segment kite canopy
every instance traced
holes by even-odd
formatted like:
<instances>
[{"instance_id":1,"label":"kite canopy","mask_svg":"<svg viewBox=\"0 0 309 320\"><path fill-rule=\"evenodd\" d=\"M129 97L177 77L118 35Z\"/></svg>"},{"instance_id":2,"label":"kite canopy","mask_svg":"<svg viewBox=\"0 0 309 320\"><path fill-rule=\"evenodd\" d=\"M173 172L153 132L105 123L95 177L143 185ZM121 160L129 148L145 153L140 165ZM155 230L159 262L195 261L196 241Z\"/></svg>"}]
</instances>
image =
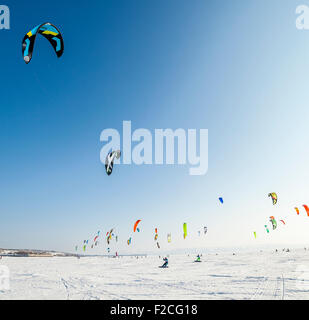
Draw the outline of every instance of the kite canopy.
<instances>
[{"instance_id":1,"label":"kite canopy","mask_svg":"<svg viewBox=\"0 0 309 320\"><path fill-rule=\"evenodd\" d=\"M207 232L207 227L204 227L204 234L208 233Z\"/></svg>"},{"instance_id":2,"label":"kite canopy","mask_svg":"<svg viewBox=\"0 0 309 320\"><path fill-rule=\"evenodd\" d=\"M256 232L252 232L254 233L255 240L257 236L256 237Z\"/></svg>"},{"instance_id":3,"label":"kite canopy","mask_svg":"<svg viewBox=\"0 0 309 320\"><path fill-rule=\"evenodd\" d=\"M273 204L274 206L277 202L278 198L276 193L270 193L269 192L268 197L271 197L273 202Z\"/></svg>"},{"instance_id":4,"label":"kite canopy","mask_svg":"<svg viewBox=\"0 0 309 320\"><path fill-rule=\"evenodd\" d=\"M111 239L112 239L112 237L113 233L112 233L114 229L115 228L111 229L108 233L107 231L106 237L107 235L107 239L105 240L107 240L107 244L109 244Z\"/></svg>"},{"instance_id":5,"label":"kite canopy","mask_svg":"<svg viewBox=\"0 0 309 320\"><path fill-rule=\"evenodd\" d=\"M224 202L222 196L221 198L220 196L219 200L223 205Z\"/></svg>"},{"instance_id":6,"label":"kite canopy","mask_svg":"<svg viewBox=\"0 0 309 320\"><path fill-rule=\"evenodd\" d=\"M298 216L300 213L299 209L296 207L295 208L295 209L297 213Z\"/></svg>"},{"instance_id":7,"label":"kite canopy","mask_svg":"<svg viewBox=\"0 0 309 320\"><path fill-rule=\"evenodd\" d=\"M274 231L277 227L277 223L274 217L272 217L274 216L270 217L270 222L272 223L273 229Z\"/></svg>"},{"instance_id":8,"label":"kite canopy","mask_svg":"<svg viewBox=\"0 0 309 320\"><path fill-rule=\"evenodd\" d=\"M184 223L183 225L184 239L187 237L187 223Z\"/></svg>"},{"instance_id":9,"label":"kite canopy","mask_svg":"<svg viewBox=\"0 0 309 320\"><path fill-rule=\"evenodd\" d=\"M171 243L171 235L170 232L167 236L168 243Z\"/></svg>"},{"instance_id":10,"label":"kite canopy","mask_svg":"<svg viewBox=\"0 0 309 320\"><path fill-rule=\"evenodd\" d=\"M156 227L155 230L155 235L154 240L156 241L158 238L158 231Z\"/></svg>"},{"instance_id":11,"label":"kite canopy","mask_svg":"<svg viewBox=\"0 0 309 320\"><path fill-rule=\"evenodd\" d=\"M106 172L108 176L111 175L113 168L115 158L119 159L121 155L121 151L119 150L110 152L107 156L106 155L105 166Z\"/></svg>"},{"instance_id":12,"label":"kite canopy","mask_svg":"<svg viewBox=\"0 0 309 320\"><path fill-rule=\"evenodd\" d=\"M24 36L22 43L22 52L25 63L27 64L31 61L36 37L38 33L43 36L49 41L53 48L58 58L62 56L64 49L64 44L62 36L58 28L51 23L47 22L35 27Z\"/></svg>"},{"instance_id":13,"label":"kite canopy","mask_svg":"<svg viewBox=\"0 0 309 320\"><path fill-rule=\"evenodd\" d=\"M285 225L286 224L284 220L280 220L280 222L281 222Z\"/></svg>"},{"instance_id":14,"label":"kite canopy","mask_svg":"<svg viewBox=\"0 0 309 320\"><path fill-rule=\"evenodd\" d=\"M268 234L269 232L269 230L267 225L265 225L265 227Z\"/></svg>"},{"instance_id":15,"label":"kite canopy","mask_svg":"<svg viewBox=\"0 0 309 320\"><path fill-rule=\"evenodd\" d=\"M308 216L309 216L309 207L307 205L303 205L303 207L304 207L306 211Z\"/></svg>"},{"instance_id":16,"label":"kite canopy","mask_svg":"<svg viewBox=\"0 0 309 320\"><path fill-rule=\"evenodd\" d=\"M138 224L142 221L141 220L137 220L134 225L134 229L133 227L134 232L136 232Z\"/></svg>"}]
</instances>

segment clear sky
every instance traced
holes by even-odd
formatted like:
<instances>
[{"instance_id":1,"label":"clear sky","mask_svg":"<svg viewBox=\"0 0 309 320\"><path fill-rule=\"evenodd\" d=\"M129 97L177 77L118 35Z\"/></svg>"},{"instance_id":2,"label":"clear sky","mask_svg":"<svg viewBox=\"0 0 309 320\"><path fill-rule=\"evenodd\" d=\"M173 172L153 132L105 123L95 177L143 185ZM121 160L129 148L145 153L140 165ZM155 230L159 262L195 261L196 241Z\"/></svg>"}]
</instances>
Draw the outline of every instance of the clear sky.
<instances>
[{"instance_id":1,"label":"clear sky","mask_svg":"<svg viewBox=\"0 0 309 320\"><path fill-rule=\"evenodd\" d=\"M302 208L300 217L295 214L294 207L308 203L309 127L308 89L309 67L309 32L296 29L296 7L309 1L253 0L219 0L95 1L83 2L54 0L52 4L35 0L31 2L7 0L2 3L9 6L11 14L11 30L0 30L0 120L0 218L0 247L48 249L71 251L85 239L92 239L99 229L103 235L114 226L120 242L110 248L121 253L155 251L154 228L159 228L159 240L162 250L193 247L238 246L309 243L309 219ZM111 177L106 175L104 166L100 161L100 133L107 128L115 128L121 132L123 120L131 120L133 129L146 128L152 131L157 128L209 129L209 169L205 176L189 176L188 166L154 165L117 165ZM21 42L25 34L35 26L47 21L55 24L62 32L65 47L63 56L58 60L47 40L37 37L32 61L26 66L21 55ZM279 225L278 229L267 236L264 226L271 215L286 221L286 226ZM278 192L278 206L272 206L268 192ZM133 223L142 218L140 233L132 235ZM107 253L104 239L93 253ZM182 222L188 222L188 239L182 237ZM197 233L205 226L209 227L207 236L199 238ZM167 244L166 235L171 232L172 244ZM125 241L133 235L132 245L128 247ZM224 206L217 200L221 195L224 199ZM258 238L254 240L253 231L257 232Z\"/></svg>"}]
</instances>

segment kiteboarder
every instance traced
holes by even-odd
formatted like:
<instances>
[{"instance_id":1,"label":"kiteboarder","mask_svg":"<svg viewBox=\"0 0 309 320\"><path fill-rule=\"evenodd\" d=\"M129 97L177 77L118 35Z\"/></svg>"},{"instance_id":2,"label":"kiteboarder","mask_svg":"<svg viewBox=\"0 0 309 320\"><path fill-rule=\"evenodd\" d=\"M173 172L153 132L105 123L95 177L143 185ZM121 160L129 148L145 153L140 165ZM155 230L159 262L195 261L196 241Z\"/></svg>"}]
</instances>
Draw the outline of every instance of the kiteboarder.
<instances>
[{"instance_id":1,"label":"kiteboarder","mask_svg":"<svg viewBox=\"0 0 309 320\"><path fill-rule=\"evenodd\" d=\"M164 264L160 267L163 268L167 268L168 266L168 259L166 256L164 259L163 257Z\"/></svg>"}]
</instances>

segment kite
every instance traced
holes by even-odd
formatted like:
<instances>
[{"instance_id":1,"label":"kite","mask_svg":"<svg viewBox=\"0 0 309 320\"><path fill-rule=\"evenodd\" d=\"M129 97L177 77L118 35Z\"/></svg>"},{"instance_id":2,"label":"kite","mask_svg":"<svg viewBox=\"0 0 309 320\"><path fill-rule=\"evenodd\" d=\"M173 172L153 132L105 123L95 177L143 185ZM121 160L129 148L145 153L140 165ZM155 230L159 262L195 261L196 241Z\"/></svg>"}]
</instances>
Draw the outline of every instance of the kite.
<instances>
[{"instance_id":1,"label":"kite","mask_svg":"<svg viewBox=\"0 0 309 320\"><path fill-rule=\"evenodd\" d=\"M121 151L119 149L118 151L114 151L109 153L108 154L106 158L105 165L106 172L108 176L111 175L113 168L115 158L119 159L121 155Z\"/></svg>"},{"instance_id":2,"label":"kite","mask_svg":"<svg viewBox=\"0 0 309 320\"><path fill-rule=\"evenodd\" d=\"M137 220L134 225L134 229L133 227L134 232L136 232L138 224L142 221L141 220ZM139 233L139 228L138 231Z\"/></svg>"},{"instance_id":3,"label":"kite","mask_svg":"<svg viewBox=\"0 0 309 320\"><path fill-rule=\"evenodd\" d=\"M219 200L223 205L224 202L222 196L221 198L220 196Z\"/></svg>"},{"instance_id":4,"label":"kite","mask_svg":"<svg viewBox=\"0 0 309 320\"><path fill-rule=\"evenodd\" d=\"M86 245L83 246L83 251L86 251Z\"/></svg>"},{"instance_id":5,"label":"kite","mask_svg":"<svg viewBox=\"0 0 309 320\"><path fill-rule=\"evenodd\" d=\"M208 233L207 232L207 227L204 227L204 234Z\"/></svg>"},{"instance_id":6,"label":"kite","mask_svg":"<svg viewBox=\"0 0 309 320\"><path fill-rule=\"evenodd\" d=\"M299 210L296 206L294 209L296 210L298 216L300 214Z\"/></svg>"},{"instance_id":7,"label":"kite","mask_svg":"<svg viewBox=\"0 0 309 320\"><path fill-rule=\"evenodd\" d=\"M158 231L156 227L155 230L155 235L154 240L156 241L158 238Z\"/></svg>"},{"instance_id":8,"label":"kite","mask_svg":"<svg viewBox=\"0 0 309 320\"><path fill-rule=\"evenodd\" d=\"M127 240L127 244L130 245L131 243L131 237Z\"/></svg>"},{"instance_id":9,"label":"kite","mask_svg":"<svg viewBox=\"0 0 309 320\"><path fill-rule=\"evenodd\" d=\"M256 232L254 232L254 236L256 240Z\"/></svg>"},{"instance_id":10,"label":"kite","mask_svg":"<svg viewBox=\"0 0 309 320\"><path fill-rule=\"evenodd\" d=\"M268 234L269 232L269 230L267 225L265 225L265 227Z\"/></svg>"},{"instance_id":11,"label":"kite","mask_svg":"<svg viewBox=\"0 0 309 320\"><path fill-rule=\"evenodd\" d=\"M307 205L303 205L303 207L304 207L306 211L308 216L309 216L309 207Z\"/></svg>"},{"instance_id":12,"label":"kite","mask_svg":"<svg viewBox=\"0 0 309 320\"><path fill-rule=\"evenodd\" d=\"M62 36L58 28L50 23L47 22L37 26L27 33L24 37L22 43L22 50L23 58L26 64L27 64L31 61L34 47L35 40L38 33L43 36L49 41L53 48L58 58L62 56L64 49L64 44Z\"/></svg>"},{"instance_id":13,"label":"kite","mask_svg":"<svg viewBox=\"0 0 309 320\"><path fill-rule=\"evenodd\" d=\"M184 238L184 240L187 236L187 223L185 223L183 224L183 228L184 236L183 234Z\"/></svg>"},{"instance_id":14,"label":"kite","mask_svg":"<svg viewBox=\"0 0 309 320\"><path fill-rule=\"evenodd\" d=\"M272 223L273 229L274 231L277 227L277 223L274 217L270 217L270 222Z\"/></svg>"},{"instance_id":15,"label":"kite","mask_svg":"<svg viewBox=\"0 0 309 320\"><path fill-rule=\"evenodd\" d=\"M157 241L157 246L160 250L160 246L158 242Z\"/></svg>"},{"instance_id":16,"label":"kite","mask_svg":"<svg viewBox=\"0 0 309 320\"><path fill-rule=\"evenodd\" d=\"M198 235L200 236L200 231L198 231Z\"/></svg>"},{"instance_id":17,"label":"kite","mask_svg":"<svg viewBox=\"0 0 309 320\"><path fill-rule=\"evenodd\" d=\"M167 237L168 243L171 243L171 234L168 234Z\"/></svg>"},{"instance_id":18,"label":"kite","mask_svg":"<svg viewBox=\"0 0 309 320\"><path fill-rule=\"evenodd\" d=\"M285 224L284 220L279 220L284 224L285 226Z\"/></svg>"},{"instance_id":19,"label":"kite","mask_svg":"<svg viewBox=\"0 0 309 320\"><path fill-rule=\"evenodd\" d=\"M272 199L273 204L274 206L277 202L278 198L276 193L269 193L268 196L269 197L273 198Z\"/></svg>"},{"instance_id":20,"label":"kite","mask_svg":"<svg viewBox=\"0 0 309 320\"><path fill-rule=\"evenodd\" d=\"M112 237L113 233L112 233L114 229L111 229L108 233L107 231L106 237L107 235L107 242L109 245L111 238L112 240Z\"/></svg>"}]
</instances>

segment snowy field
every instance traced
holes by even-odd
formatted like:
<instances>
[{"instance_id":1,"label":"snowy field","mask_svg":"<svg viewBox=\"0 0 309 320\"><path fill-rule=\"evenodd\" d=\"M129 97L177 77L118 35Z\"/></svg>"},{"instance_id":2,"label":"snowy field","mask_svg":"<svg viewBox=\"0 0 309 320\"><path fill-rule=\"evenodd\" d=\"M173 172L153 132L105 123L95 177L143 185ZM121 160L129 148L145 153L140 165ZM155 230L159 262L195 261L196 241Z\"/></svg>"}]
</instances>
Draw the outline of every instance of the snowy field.
<instances>
[{"instance_id":1,"label":"snowy field","mask_svg":"<svg viewBox=\"0 0 309 320\"><path fill-rule=\"evenodd\" d=\"M10 290L0 290L0 299L110 299L147 299L151 300L184 299L188 300L193 299L265 299L270 300L293 299L309 299L309 252L303 249L290 252L266 252L244 253L233 255L231 253L202 255L202 263L193 263L195 255L170 255L169 260L169 269L163 269L157 268L163 261L157 256L149 256L145 258L128 257L118 258L96 257L83 257L79 259L70 257L36 258L22 258L4 257L0 262L0 266L7 266L10 271Z\"/></svg>"}]
</instances>

